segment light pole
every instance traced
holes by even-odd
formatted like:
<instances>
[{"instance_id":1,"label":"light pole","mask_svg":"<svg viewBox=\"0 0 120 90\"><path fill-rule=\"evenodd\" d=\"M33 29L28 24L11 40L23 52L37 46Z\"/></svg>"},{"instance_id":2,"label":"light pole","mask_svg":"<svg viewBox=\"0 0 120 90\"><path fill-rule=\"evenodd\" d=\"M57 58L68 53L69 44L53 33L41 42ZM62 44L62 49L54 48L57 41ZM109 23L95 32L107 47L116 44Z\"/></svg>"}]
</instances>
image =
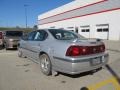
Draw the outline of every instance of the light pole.
<instances>
[{"instance_id":1,"label":"light pole","mask_svg":"<svg viewBox=\"0 0 120 90\"><path fill-rule=\"evenodd\" d=\"M28 25L27 21L28 23L27 18L27 7L30 5L24 4L25 12L25 20L26 28L28 27L27 23Z\"/></svg>"}]
</instances>

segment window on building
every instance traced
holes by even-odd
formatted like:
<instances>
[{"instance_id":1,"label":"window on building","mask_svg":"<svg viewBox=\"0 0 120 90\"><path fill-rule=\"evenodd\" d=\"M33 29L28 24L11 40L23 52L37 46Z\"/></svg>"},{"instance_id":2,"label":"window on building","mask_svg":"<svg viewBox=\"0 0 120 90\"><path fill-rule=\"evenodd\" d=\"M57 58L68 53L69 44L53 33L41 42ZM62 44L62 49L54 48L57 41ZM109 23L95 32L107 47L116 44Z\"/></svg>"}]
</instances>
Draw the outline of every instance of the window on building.
<instances>
[{"instance_id":1,"label":"window on building","mask_svg":"<svg viewBox=\"0 0 120 90\"><path fill-rule=\"evenodd\" d=\"M85 32L85 29L80 30L83 32Z\"/></svg>"},{"instance_id":2,"label":"window on building","mask_svg":"<svg viewBox=\"0 0 120 90\"><path fill-rule=\"evenodd\" d=\"M83 25L85 26L80 26L81 30L81 32L90 32L90 25Z\"/></svg>"},{"instance_id":3,"label":"window on building","mask_svg":"<svg viewBox=\"0 0 120 90\"><path fill-rule=\"evenodd\" d=\"M96 25L97 29L97 32L109 32L109 24L98 24Z\"/></svg>"},{"instance_id":4,"label":"window on building","mask_svg":"<svg viewBox=\"0 0 120 90\"><path fill-rule=\"evenodd\" d=\"M90 29L83 29L80 31L85 32L90 32Z\"/></svg>"},{"instance_id":5,"label":"window on building","mask_svg":"<svg viewBox=\"0 0 120 90\"><path fill-rule=\"evenodd\" d=\"M110 30L107 28L103 28L103 32L108 32Z\"/></svg>"},{"instance_id":6,"label":"window on building","mask_svg":"<svg viewBox=\"0 0 120 90\"><path fill-rule=\"evenodd\" d=\"M102 32L102 28L100 28L96 30L98 31L96 32Z\"/></svg>"},{"instance_id":7,"label":"window on building","mask_svg":"<svg viewBox=\"0 0 120 90\"><path fill-rule=\"evenodd\" d=\"M107 28L99 28L98 27L97 32L109 32L109 29Z\"/></svg>"},{"instance_id":8,"label":"window on building","mask_svg":"<svg viewBox=\"0 0 120 90\"><path fill-rule=\"evenodd\" d=\"M86 32L89 32L90 30L91 29L86 29Z\"/></svg>"}]
</instances>

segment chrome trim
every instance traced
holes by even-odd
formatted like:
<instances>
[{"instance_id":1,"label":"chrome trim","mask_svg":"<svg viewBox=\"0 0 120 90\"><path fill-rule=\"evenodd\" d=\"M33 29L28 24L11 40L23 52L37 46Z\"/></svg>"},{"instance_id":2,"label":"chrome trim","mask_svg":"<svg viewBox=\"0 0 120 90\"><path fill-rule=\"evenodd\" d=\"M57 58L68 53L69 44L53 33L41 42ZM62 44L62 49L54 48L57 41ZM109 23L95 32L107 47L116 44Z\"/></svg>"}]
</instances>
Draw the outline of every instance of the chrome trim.
<instances>
[{"instance_id":1,"label":"chrome trim","mask_svg":"<svg viewBox=\"0 0 120 90\"><path fill-rule=\"evenodd\" d=\"M100 57L102 58L102 56L107 57L109 57L109 54L104 54L106 55L97 56L90 58L84 59L82 58L78 60L78 59L75 60L63 58L59 57L53 56L54 59L57 59L62 61L74 63L85 62L91 62L92 59Z\"/></svg>"},{"instance_id":2,"label":"chrome trim","mask_svg":"<svg viewBox=\"0 0 120 90\"><path fill-rule=\"evenodd\" d=\"M73 63L83 62L87 62L91 60L92 60L92 58L86 59L74 60L70 59L72 60L63 58L53 56L54 59L58 59L62 61Z\"/></svg>"}]
</instances>

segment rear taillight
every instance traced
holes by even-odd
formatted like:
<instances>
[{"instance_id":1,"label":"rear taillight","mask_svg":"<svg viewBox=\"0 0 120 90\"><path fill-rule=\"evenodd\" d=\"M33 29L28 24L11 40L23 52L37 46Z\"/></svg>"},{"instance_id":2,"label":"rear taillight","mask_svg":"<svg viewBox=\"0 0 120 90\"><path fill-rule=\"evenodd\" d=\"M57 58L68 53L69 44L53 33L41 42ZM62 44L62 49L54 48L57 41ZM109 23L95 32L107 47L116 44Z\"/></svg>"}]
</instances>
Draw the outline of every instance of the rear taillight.
<instances>
[{"instance_id":1,"label":"rear taillight","mask_svg":"<svg viewBox=\"0 0 120 90\"><path fill-rule=\"evenodd\" d=\"M103 43L102 45L96 46L70 46L67 51L66 54L66 56L75 56L88 55L93 54L100 53L105 51L105 46Z\"/></svg>"},{"instance_id":2,"label":"rear taillight","mask_svg":"<svg viewBox=\"0 0 120 90\"><path fill-rule=\"evenodd\" d=\"M100 46L100 51L103 52L105 51L105 45L104 44Z\"/></svg>"},{"instance_id":3,"label":"rear taillight","mask_svg":"<svg viewBox=\"0 0 120 90\"><path fill-rule=\"evenodd\" d=\"M89 52L87 47L83 46L73 46L69 47L66 53L66 56L74 56L87 55L88 53Z\"/></svg>"},{"instance_id":4,"label":"rear taillight","mask_svg":"<svg viewBox=\"0 0 120 90\"><path fill-rule=\"evenodd\" d=\"M79 46L72 46L70 47L69 47L66 53L66 56L79 56L80 54Z\"/></svg>"},{"instance_id":5,"label":"rear taillight","mask_svg":"<svg viewBox=\"0 0 120 90\"><path fill-rule=\"evenodd\" d=\"M0 32L0 39L2 39L2 32Z\"/></svg>"}]
</instances>

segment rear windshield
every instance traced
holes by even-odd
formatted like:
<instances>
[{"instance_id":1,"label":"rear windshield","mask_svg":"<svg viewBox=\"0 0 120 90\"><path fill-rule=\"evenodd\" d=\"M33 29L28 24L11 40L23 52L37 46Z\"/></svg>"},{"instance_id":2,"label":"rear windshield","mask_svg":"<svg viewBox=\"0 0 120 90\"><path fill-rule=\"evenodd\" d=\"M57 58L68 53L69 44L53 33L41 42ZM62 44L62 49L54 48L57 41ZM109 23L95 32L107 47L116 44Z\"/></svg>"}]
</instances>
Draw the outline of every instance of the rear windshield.
<instances>
[{"instance_id":1,"label":"rear windshield","mask_svg":"<svg viewBox=\"0 0 120 90\"><path fill-rule=\"evenodd\" d=\"M21 31L6 31L6 36L22 36L23 34L23 32Z\"/></svg>"},{"instance_id":2,"label":"rear windshield","mask_svg":"<svg viewBox=\"0 0 120 90\"><path fill-rule=\"evenodd\" d=\"M58 29L50 29L49 31L53 36L55 39L62 40L70 40L78 38L84 38L82 36L78 36L78 35L71 31L64 30Z\"/></svg>"}]
</instances>

